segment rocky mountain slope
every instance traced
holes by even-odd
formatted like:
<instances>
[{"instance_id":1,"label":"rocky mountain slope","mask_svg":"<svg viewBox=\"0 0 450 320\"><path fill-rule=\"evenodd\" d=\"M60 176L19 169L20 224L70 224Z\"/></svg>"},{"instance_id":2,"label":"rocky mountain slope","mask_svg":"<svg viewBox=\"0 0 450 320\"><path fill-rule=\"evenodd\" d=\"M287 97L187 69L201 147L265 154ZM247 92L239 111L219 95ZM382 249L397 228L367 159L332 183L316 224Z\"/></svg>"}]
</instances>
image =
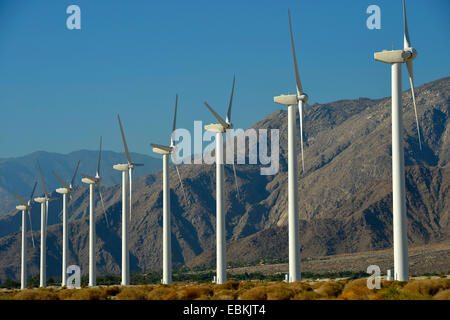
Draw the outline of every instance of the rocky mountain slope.
<instances>
[{"instance_id":1,"label":"rocky mountain slope","mask_svg":"<svg viewBox=\"0 0 450 320\"><path fill-rule=\"evenodd\" d=\"M299 174L300 237L303 257L368 251L390 248L392 244L391 139L390 98L374 100L361 98L354 100L344 100L326 104L316 104L305 109L305 171ZM450 209L450 150L449 97L450 81L447 77L416 88L416 97L423 141L423 150L419 149L410 91L404 91L403 96L408 228L408 240L410 247L450 241L449 213ZM280 172L273 176L261 176L259 165L236 165L241 198L239 202L236 196L231 165L225 165L225 196L227 251L229 261L250 261L265 257L287 257L287 114L285 109L274 112L255 124L253 128L274 128L280 130ZM185 201L175 170L170 171L173 261L175 265L194 265L215 263L215 165L201 164L181 165L180 170L187 196ZM133 271L161 270L162 246L162 177L160 171L137 179L134 185L133 217L130 226L130 263ZM99 273L119 273L121 256L120 224L121 206L120 185L104 188L109 225L99 207L97 211L97 267ZM70 215L69 264L79 264L83 274L87 272L88 257L87 190L79 187L69 208ZM14 233L7 232L0 240L0 278L18 278L20 268L20 233L17 227ZM48 275L60 276L61 246L60 201L54 201L50 210L50 225L48 235ZM28 247L30 274L37 274L39 263L39 240L36 248ZM39 208L34 208L34 226L38 228ZM19 219L10 215L8 219Z\"/></svg>"}]
</instances>

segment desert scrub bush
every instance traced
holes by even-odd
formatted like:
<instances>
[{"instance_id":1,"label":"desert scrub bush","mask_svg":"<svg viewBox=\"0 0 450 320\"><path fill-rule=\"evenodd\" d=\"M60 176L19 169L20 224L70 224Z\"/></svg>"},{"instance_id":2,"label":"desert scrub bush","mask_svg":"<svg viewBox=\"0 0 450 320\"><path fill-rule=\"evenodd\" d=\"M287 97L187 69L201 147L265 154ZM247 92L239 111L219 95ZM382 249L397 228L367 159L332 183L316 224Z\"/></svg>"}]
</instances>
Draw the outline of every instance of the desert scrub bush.
<instances>
[{"instance_id":1,"label":"desert scrub bush","mask_svg":"<svg viewBox=\"0 0 450 320\"><path fill-rule=\"evenodd\" d=\"M173 287L170 287L166 285L160 285L149 292L148 297L149 300L170 300L177 299L177 295L176 292Z\"/></svg>"},{"instance_id":2,"label":"desert scrub bush","mask_svg":"<svg viewBox=\"0 0 450 320\"><path fill-rule=\"evenodd\" d=\"M348 300L372 300L380 298L376 289L371 290L367 286L367 279L357 279L359 280L354 280L347 283L344 288L342 292L338 297L339 299Z\"/></svg>"},{"instance_id":3,"label":"desert scrub bush","mask_svg":"<svg viewBox=\"0 0 450 320\"><path fill-rule=\"evenodd\" d=\"M238 281L234 280L229 280L222 284L218 285L217 286L218 289L225 289L236 290L240 287L240 283Z\"/></svg>"},{"instance_id":4,"label":"desert scrub bush","mask_svg":"<svg viewBox=\"0 0 450 320\"><path fill-rule=\"evenodd\" d=\"M255 287L250 289L246 291L245 291L239 295L240 300L266 300L267 298L267 288L264 286L257 286Z\"/></svg>"},{"instance_id":5,"label":"desert scrub bush","mask_svg":"<svg viewBox=\"0 0 450 320\"><path fill-rule=\"evenodd\" d=\"M191 300L198 299L203 296L203 298L212 296L214 293L213 289L207 286L198 286L192 285L194 286L189 286L185 288L180 291L180 297L178 298L185 300Z\"/></svg>"},{"instance_id":6,"label":"desert scrub bush","mask_svg":"<svg viewBox=\"0 0 450 320\"><path fill-rule=\"evenodd\" d=\"M311 289L312 290L308 290L297 293L293 298L292 296L292 300L316 300L321 298L321 295Z\"/></svg>"},{"instance_id":7,"label":"desert scrub bush","mask_svg":"<svg viewBox=\"0 0 450 320\"><path fill-rule=\"evenodd\" d=\"M267 300L287 300L291 299L295 294L295 291L287 286L286 284L282 283L278 284L271 285L266 287L266 294Z\"/></svg>"},{"instance_id":8,"label":"desert scrub bush","mask_svg":"<svg viewBox=\"0 0 450 320\"><path fill-rule=\"evenodd\" d=\"M28 289L20 291L16 294L13 297L14 300L58 300L58 296L52 289L48 289L41 288L37 289Z\"/></svg>"},{"instance_id":9,"label":"desert scrub bush","mask_svg":"<svg viewBox=\"0 0 450 320\"><path fill-rule=\"evenodd\" d=\"M118 292L115 296L117 300L145 300L147 299L150 291L143 286L127 286L122 288L121 288L119 294Z\"/></svg>"},{"instance_id":10,"label":"desert scrub bush","mask_svg":"<svg viewBox=\"0 0 450 320\"><path fill-rule=\"evenodd\" d=\"M433 299L438 300L450 300L450 289L446 289L446 290L439 291L436 295L433 296Z\"/></svg>"},{"instance_id":11,"label":"desert scrub bush","mask_svg":"<svg viewBox=\"0 0 450 320\"><path fill-rule=\"evenodd\" d=\"M402 288L405 293L416 294L427 296L433 296L437 294L441 290L450 289L450 279L424 279L420 280L412 280Z\"/></svg>"},{"instance_id":12,"label":"desert scrub bush","mask_svg":"<svg viewBox=\"0 0 450 320\"><path fill-rule=\"evenodd\" d=\"M239 296L238 291L234 290L226 289L218 289L220 290L215 290L213 296L209 297L212 300L236 300L238 297Z\"/></svg>"},{"instance_id":13,"label":"desert scrub bush","mask_svg":"<svg viewBox=\"0 0 450 320\"><path fill-rule=\"evenodd\" d=\"M106 290L100 287L96 287L98 288L88 288L74 289L70 289L66 291L67 296L64 300L103 300L107 299L108 295L106 294Z\"/></svg>"},{"instance_id":14,"label":"desert scrub bush","mask_svg":"<svg viewBox=\"0 0 450 320\"><path fill-rule=\"evenodd\" d=\"M327 298L336 298L342 291L344 287L344 284L339 282L329 281L331 282L327 282L323 283L317 288L314 291L321 295L322 297Z\"/></svg>"},{"instance_id":15,"label":"desert scrub bush","mask_svg":"<svg viewBox=\"0 0 450 320\"><path fill-rule=\"evenodd\" d=\"M238 290L239 289L247 290L255 287L257 285L254 282L250 281L241 281L238 286Z\"/></svg>"}]
</instances>

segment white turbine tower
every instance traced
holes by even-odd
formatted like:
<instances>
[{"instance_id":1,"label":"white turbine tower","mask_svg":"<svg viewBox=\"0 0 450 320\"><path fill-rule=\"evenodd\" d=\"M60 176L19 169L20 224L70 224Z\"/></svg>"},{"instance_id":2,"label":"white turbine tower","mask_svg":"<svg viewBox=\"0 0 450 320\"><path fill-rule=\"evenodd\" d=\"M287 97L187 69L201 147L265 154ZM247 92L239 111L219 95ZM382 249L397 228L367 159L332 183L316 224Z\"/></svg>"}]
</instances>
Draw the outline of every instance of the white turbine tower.
<instances>
[{"instance_id":1,"label":"white turbine tower","mask_svg":"<svg viewBox=\"0 0 450 320\"><path fill-rule=\"evenodd\" d=\"M417 51L411 47L407 25L405 1L403 0L404 38L404 48L400 50L384 51L374 53L374 60L381 62L391 64L392 80L391 96L392 104L392 172L393 194L393 235L394 257L394 280L405 281L409 280L408 254L406 220L404 153L402 137L403 129L401 107L402 103L401 98L402 91L401 76L401 67L402 63L406 63L409 75L412 97L414 108L420 149L422 149L418 119L415 100L412 62L417 56Z\"/></svg>"},{"instance_id":2,"label":"white turbine tower","mask_svg":"<svg viewBox=\"0 0 450 320\"><path fill-rule=\"evenodd\" d=\"M27 289L27 277L26 254L27 246L26 239L26 234L27 230L26 223L26 212L28 212L30 227L32 238L33 248L34 246L34 240L32 230L30 210L31 210L31 201L33 200L33 196L36 188L37 182L34 185L30 198L29 202L26 202L14 192L15 195L21 204L21 205L16 206L16 210L22 211L22 237L21 260L21 289Z\"/></svg>"},{"instance_id":3,"label":"white turbine tower","mask_svg":"<svg viewBox=\"0 0 450 320\"><path fill-rule=\"evenodd\" d=\"M233 126L231 122L231 113L235 82L235 77L234 77L229 105L225 122L205 101L205 105L219 122L218 124L210 124L205 126L205 130L216 133L216 146L215 150L216 160L216 266L217 270L216 279L216 284L221 284L227 281L226 270L226 247L225 224L224 199L224 192L223 188L224 180L223 157L223 133L227 133L228 139L231 139L228 129L233 129ZM238 199L239 199L239 191L237 187L236 173L233 159L233 166L236 190Z\"/></svg>"},{"instance_id":4,"label":"white turbine tower","mask_svg":"<svg viewBox=\"0 0 450 320\"><path fill-rule=\"evenodd\" d=\"M78 169L79 167L80 161L78 161L76 168L71 181L69 185L65 184L61 178L53 170L53 173L59 181L64 187L56 189L56 192L63 195L63 231L62 264L62 281L61 286L67 286L67 262L68 240L68 236L67 213L67 194L71 195L74 190L73 188Z\"/></svg>"},{"instance_id":5,"label":"white turbine tower","mask_svg":"<svg viewBox=\"0 0 450 320\"><path fill-rule=\"evenodd\" d=\"M296 57L294 44L290 11L288 11L292 51L293 55L294 68L296 80L297 94L289 95L282 95L274 97L274 102L283 105L288 106L288 211L289 245L289 271L288 282L301 281L300 261L299 226L298 197L297 168L296 155L297 157L296 146L296 117L295 110L297 105L299 109L300 123L300 137L301 147L302 167L304 171L303 150L303 131L302 127L303 117L303 105L307 105L308 97L303 91L300 79Z\"/></svg>"},{"instance_id":6,"label":"white turbine tower","mask_svg":"<svg viewBox=\"0 0 450 320\"><path fill-rule=\"evenodd\" d=\"M100 143L98 161L96 176L94 177L83 174L81 174L83 183L89 184L90 197L89 198L89 281L88 286L96 286L96 253L95 249L96 237L95 221L94 208L94 186L98 186L97 187L100 197L102 206L105 216L106 224L108 224L106 213L104 206L101 190L100 163L101 163L102 137L100 137Z\"/></svg>"},{"instance_id":7,"label":"white turbine tower","mask_svg":"<svg viewBox=\"0 0 450 320\"><path fill-rule=\"evenodd\" d=\"M40 165L38 160L38 165L40 173L42 183L44 191L44 197L40 197L34 198L34 202L41 203L41 234L40 257L40 287L46 287L46 256L47 252L46 241L47 234L48 212L48 206L49 202L56 200L58 199L54 198L49 198L49 196L44 179Z\"/></svg>"},{"instance_id":8,"label":"white turbine tower","mask_svg":"<svg viewBox=\"0 0 450 320\"><path fill-rule=\"evenodd\" d=\"M121 121L118 114L118 120L120 128L125 151L128 163L124 164L117 164L113 166L113 169L117 170L122 172L122 276L121 285L130 285L129 255L128 234L128 222L126 213L127 209L127 172L129 179L129 218L131 222L132 196L132 173L136 166L144 166L141 164L133 163L130 156L127 145Z\"/></svg>"},{"instance_id":9,"label":"white turbine tower","mask_svg":"<svg viewBox=\"0 0 450 320\"><path fill-rule=\"evenodd\" d=\"M172 283L172 259L171 236L171 217L170 202L169 179L169 174L168 170L169 162L169 156L170 154L174 155L175 148L173 135L176 128L176 120L178 99L178 95L176 95L176 99L173 124L170 147L156 144L150 144L153 148L153 152L163 155L163 278L162 280L163 284L168 284ZM186 196L177 164L175 166L185 200L186 202Z\"/></svg>"}]
</instances>

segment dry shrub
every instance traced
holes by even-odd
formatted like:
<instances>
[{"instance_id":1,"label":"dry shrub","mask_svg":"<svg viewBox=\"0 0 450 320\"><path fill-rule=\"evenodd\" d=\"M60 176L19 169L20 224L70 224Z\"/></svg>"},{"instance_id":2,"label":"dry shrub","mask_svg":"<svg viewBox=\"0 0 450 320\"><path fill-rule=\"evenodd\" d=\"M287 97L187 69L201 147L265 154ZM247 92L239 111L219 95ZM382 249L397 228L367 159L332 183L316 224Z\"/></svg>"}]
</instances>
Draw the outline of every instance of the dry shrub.
<instances>
[{"instance_id":1,"label":"dry shrub","mask_svg":"<svg viewBox=\"0 0 450 320\"><path fill-rule=\"evenodd\" d=\"M74 289L72 293L68 298L67 296L67 300L104 300L108 297L105 290L101 289L103 288L95 287L97 288L90 288Z\"/></svg>"},{"instance_id":2,"label":"dry shrub","mask_svg":"<svg viewBox=\"0 0 450 320\"><path fill-rule=\"evenodd\" d=\"M141 286L126 286L125 288L124 286L116 296L117 301L118 300L146 300L148 296L148 290L146 290Z\"/></svg>"},{"instance_id":3,"label":"dry shrub","mask_svg":"<svg viewBox=\"0 0 450 320\"><path fill-rule=\"evenodd\" d=\"M29 289L23 290L14 295L13 299L18 300L58 300L58 295L51 289L46 289L41 288L37 289Z\"/></svg>"},{"instance_id":4,"label":"dry shrub","mask_svg":"<svg viewBox=\"0 0 450 320\"><path fill-rule=\"evenodd\" d=\"M106 294L108 297L115 296L119 293L120 293L121 290L119 286L113 286L109 287L104 287L105 296Z\"/></svg>"},{"instance_id":5,"label":"dry shrub","mask_svg":"<svg viewBox=\"0 0 450 320\"><path fill-rule=\"evenodd\" d=\"M187 300L191 300L198 299L201 297L209 297L213 295L214 294L213 290L209 287L205 286L191 286L183 289L180 294L180 299Z\"/></svg>"},{"instance_id":6,"label":"dry shrub","mask_svg":"<svg viewBox=\"0 0 450 320\"><path fill-rule=\"evenodd\" d=\"M441 291L434 295L433 299L440 300L450 300L450 289L446 289L446 290Z\"/></svg>"},{"instance_id":7,"label":"dry shrub","mask_svg":"<svg viewBox=\"0 0 450 320\"><path fill-rule=\"evenodd\" d=\"M292 296L292 300L316 300L321 298L321 295L316 292L312 290L307 290L297 293L293 298Z\"/></svg>"},{"instance_id":8,"label":"dry shrub","mask_svg":"<svg viewBox=\"0 0 450 320\"><path fill-rule=\"evenodd\" d=\"M148 294L147 298L150 300L172 300L177 299L177 295L176 292L172 286L172 288L168 286L163 285L155 288L150 292Z\"/></svg>"},{"instance_id":9,"label":"dry shrub","mask_svg":"<svg viewBox=\"0 0 450 320\"><path fill-rule=\"evenodd\" d=\"M266 288L267 300L288 300L292 298L295 294L295 291L284 284L277 284L275 285L269 286Z\"/></svg>"},{"instance_id":10,"label":"dry shrub","mask_svg":"<svg viewBox=\"0 0 450 320\"><path fill-rule=\"evenodd\" d=\"M255 287L256 285L256 283L252 281L243 281L239 283L238 288L238 289L242 289L247 290Z\"/></svg>"},{"instance_id":11,"label":"dry shrub","mask_svg":"<svg viewBox=\"0 0 450 320\"><path fill-rule=\"evenodd\" d=\"M218 285L217 286L218 289L223 289L236 290L240 287L240 283L237 281L233 280L229 280L222 284Z\"/></svg>"},{"instance_id":12,"label":"dry shrub","mask_svg":"<svg viewBox=\"0 0 450 320\"><path fill-rule=\"evenodd\" d=\"M249 291L244 291L244 292L240 294L240 299L243 300L266 300L267 298L267 287L263 286L258 286L260 287L255 287L248 290Z\"/></svg>"},{"instance_id":13,"label":"dry shrub","mask_svg":"<svg viewBox=\"0 0 450 320\"><path fill-rule=\"evenodd\" d=\"M314 290L323 297L326 298L336 298L342 291L344 287L344 284L337 282L328 282L321 284L321 286Z\"/></svg>"},{"instance_id":14,"label":"dry shrub","mask_svg":"<svg viewBox=\"0 0 450 320\"><path fill-rule=\"evenodd\" d=\"M367 287L367 279L359 279L350 282L346 284L342 292L338 297L339 299L348 300L368 300L379 299L380 297L375 289L372 290Z\"/></svg>"},{"instance_id":15,"label":"dry shrub","mask_svg":"<svg viewBox=\"0 0 450 320\"><path fill-rule=\"evenodd\" d=\"M223 290L217 290L215 291L213 296L211 297L210 298L214 300L233 300L237 299L238 295L237 291L233 290L225 289L221 289Z\"/></svg>"},{"instance_id":16,"label":"dry shrub","mask_svg":"<svg viewBox=\"0 0 450 320\"><path fill-rule=\"evenodd\" d=\"M450 289L450 279L424 279L422 280L411 280L408 284L404 286L403 291L410 294L417 294L427 296L433 296L437 294L441 290Z\"/></svg>"}]
</instances>

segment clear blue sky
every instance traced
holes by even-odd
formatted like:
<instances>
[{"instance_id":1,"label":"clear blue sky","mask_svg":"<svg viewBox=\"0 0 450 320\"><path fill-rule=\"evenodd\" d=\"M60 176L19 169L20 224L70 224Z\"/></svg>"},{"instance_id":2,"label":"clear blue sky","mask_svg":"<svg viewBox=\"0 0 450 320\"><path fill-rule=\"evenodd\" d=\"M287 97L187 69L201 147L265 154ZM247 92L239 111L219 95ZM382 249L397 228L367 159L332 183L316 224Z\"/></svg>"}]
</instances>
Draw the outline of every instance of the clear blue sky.
<instances>
[{"instance_id":1,"label":"clear blue sky","mask_svg":"<svg viewBox=\"0 0 450 320\"><path fill-rule=\"evenodd\" d=\"M313 104L360 97L378 98L390 95L390 67L373 61L373 51L403 47L402 0L250 1L218 1L70 0L0 0L0 157L18 156L41 150L65 153L80 149L96 149L99 135L104 135L104 149L123 151L116 115L121 114L130 150L151 155L150 142L168 144L176 92L180 94L179 126L192 129L194 119L212 123L213 118L203 104L204 100L225 116L233 76L236 72L236 87L232 121L236 127L246 128L280 107L272 102L273 95L295 91L295 82L289 38L287 8L291 10L297 54L303 86ZM417 86L449 75L450 0L408 0L407 8L411 41L419 54L414 66ZM66 29L66 9L72 3L81 7L82 30ZM381 30L367 30L366 25L366 9L371 3L381 6ZM404 68L404 90L409 87Z\"/></svg>"}]
</instances>

